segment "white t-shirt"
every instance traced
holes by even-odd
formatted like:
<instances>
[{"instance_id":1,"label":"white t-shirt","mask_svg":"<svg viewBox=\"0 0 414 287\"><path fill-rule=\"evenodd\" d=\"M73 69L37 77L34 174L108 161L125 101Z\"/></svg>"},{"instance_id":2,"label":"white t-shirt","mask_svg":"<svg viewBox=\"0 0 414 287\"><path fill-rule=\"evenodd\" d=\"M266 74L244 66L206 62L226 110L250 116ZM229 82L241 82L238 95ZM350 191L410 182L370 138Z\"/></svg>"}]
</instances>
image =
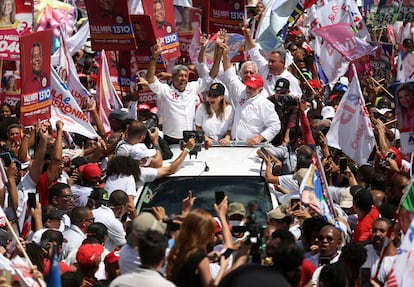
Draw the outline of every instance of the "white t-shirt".
<instances>
[{"instance_id":1,"label":"white t-shirt","mask_svg":"<svg viewBox=\"0 0 414 287\"><path fill-rule=\"evenodd\" d=\"M126 234L123 227L121 221L116 218L111 208L104 206L100 206L99 208L92 210L94 218L95 218L95 222L101 222L107 227L108 231L108 238L105 243L105 248L109 251L113 251L117 247L122 246L126 244Z\"/></svg>"},{"instance_id":2,"label":"white t-shirt","mask_svg":"<svg viewBox=\"0 0 414 287\"><path fill-rule=\"evenodd\" d=\"M163 131L165 135L175 138L182 138L184 130L194 130L194 120L195 116L196 102L198 99L198 94L204 91L212 81L207 74L207 77L197 79L197 81L189 82L188 83L184 91L180 92L172 85L164 84L156 79L155 82L151 83L148 85L153 93L157 94L157 102L161 103L162 108L162 112L161 116L164 120L163 125Z\"/></svg>"},{"instance_id":3,"label":"white t-shirt","mask_svg":"<svg viewBox=\"0 0 414 287\"><path fill-rule=\"evenodd\" d=\"M201 127L205 134L205 135L216 141L220 140L225 136L226 132L230 130L233 120L233 108L229 105L225 108L224 115L224 119L217 118L216 114L212 108L210 107L212 113L212 117L209 117L206 110L206 106L203 104L198 107L195 117L195 125Z\"/></svg>"},{"instance_id":4,"label":"white t-shirt","mask_svg":"<svg viewBox=\"0 0 414 287\"><path fill-rule=\"evenodd\" d=\"M107 178L104 188L108 193L109 197L111 193L116 190L123 190L127 195L131 195L135 197L137 195L136 188L136 184L133 175L112 175Z\"/></svg>"}]
</instances>

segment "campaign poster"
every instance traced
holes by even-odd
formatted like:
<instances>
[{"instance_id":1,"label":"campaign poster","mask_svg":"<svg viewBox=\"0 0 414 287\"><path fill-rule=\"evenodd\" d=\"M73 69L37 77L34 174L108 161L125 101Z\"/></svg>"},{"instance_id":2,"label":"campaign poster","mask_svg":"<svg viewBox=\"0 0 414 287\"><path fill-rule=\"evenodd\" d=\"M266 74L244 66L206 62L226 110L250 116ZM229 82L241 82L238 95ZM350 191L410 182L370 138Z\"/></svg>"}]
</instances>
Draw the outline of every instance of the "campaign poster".
<instances>
[{"instance_id":1,"label":"campaign poster","mask_svg":"<svg viewBox=\"0 0 414 287\"><path fill-rule=\"evenodd\" d=\"M89 15L93 15L93 17L88 17L89 21L91 41L92 49L96 51L105 50L111 51L122 50L128 50L135 49L135 43L131 21L130 19L127 0L100 0L85 0L86 7Z\"/></svg>"},{"instance_id":2,"label":"campaign poster","mask_svg":"<svg viewBox=\"0 0 414 287\"><path fill-rule=\"evenodd\" d=\"M179 41L176 29L174 10L173 4L173 0L147 0L149 1L142 1L144 9L146 15L150 15L152 20L153 30L156 38L159 42L163 50L162 55L163 60L166 61L176 59L180 56L180 52Z\"/></svg>"},{"instance_id":3,"label":"campaign poster","mask_svg":"<svg viewBox=\"0 0 414 287\"><path fill-rule=\"evenodd\" d=\"M21 116L20 121L23 126L30 126L39 120L46 120L50 118L51 112L51 98L50 75L50 60L52 40L52 30L46 30L33 33L20 37L21 69L22 80L21 103Z\"/></svg>"},{"instance_id":4,"label":"campaign poster","mask_svg":"<svg viewBox=\"0 0 414 287\"><path fill-rule=\"evenodd\" d=\"M385 0L380 2L378 8L377 13L375 16L374 24L380 27L384 27L388 22L388 24L392 24L397 20L399 5L397 1L389 0Z\"/></svg>"},{"instance_id":5,"label":"campaign poster","mask_svg":"<svg viewBox=\"0 0 414 287\"><path fill-rule=\"evenodd\" d=\"M239 25L243 20L245 16L245 9L244 0L225 1L221 0L211 0L210 3L209 28L209 33L212 34L217 32L221 29L225 29L229 33L236 33L243 34Z\"/></svg>"},{"instance_id":6,"label":"campaign poster","mask_svg":"<svg viewBox=\"0 0 414 287\"><path fill-rule=\"evenodd\" d=\"M404 0L401 4L401 6L398 15L397 20L400 21L409 23L413 23L414 21L414 0Z\"/></svg>"},{"instance_id":7,"label":"campaign poster","mask_svg":"<svg viewBox=\"0 0 414 287\"><path fill-rule=\"evenodd\" d=\"M200 28L201 24L201 18L202 14L201 9L189 7L177 6L175 5L174 7L176 22L177 31L180 44L181 57L185 59L185 62L194 62L196 56L195 49L199 45L199 41L201 32Z\"/></svg>"},{"instance_id":8,"label":"campaign poster","mask_svg":"<svg viewBox=\"0 0 414 287\"><path fill-rule=\"evenodd\" d=\"M150 16L146 15L131 15L131 19L135 38L136 46L136 54L144 56L150 56L152 55L151 51L151 47L156 44L156 38L154 32L152 28L152 21Z\"/></svg>"},{"instance_id":9,"label":"campaign poster","mask_svg":"<svg viewBox=\"0 0 414 287\"><path fill-rule=\"evenodd\" d=\"M33 5L31 1L22 1L22 0L15 2L17 0L2 0L0 7L0 58L4 61L16 61L20 59L19 36L29 33L32 23L31 10Z\"/></svg>"},{"instance_id":10,"label":"campaign poster","mask_svg":"<svg viewBox=\"0 0 414 287\"><path fill-rule=\"evenodd\" d=\"M196 8L200 9L202 13L202 18L203 20L201 24L201 30L203 33L210 34L209 28L209 24L210 6L210 1L212 0L193 0L193 7Z\"/></svg>"},{"instance_id":11,"label":"campaign poster","mask_svg":"<svg viewBox=\"0 0 414 287\"><path fill-rule=\"evenodd\" d=\"M209 28L210 35L217 32L222 28L226 29L227 33L243 34L240 27L240 24L243 20L245 16L245 9L244 0L225 1L219 0L211 0L210 3ZM244 61L244 55L242 51L240 51L239 54L234 56L230 61L234 62Z\"/></svg>"},{"instance_id":12,"label":"campaign poster","mask_svg":"<svg viewBox=\"0 0 414 287\"><path fill-rule=\"evenodd\" d=\"M379 46L380 48L376 50L376 54L374 56L370 56L370 60L372 68L373 74L373 79L380 80L385 79L387 83L391 82L392 78L392 68L391 64L393 63L394 55L394 49L392 44L388 43L370 43L373 45Z\"/></svg>"}]
</instances>

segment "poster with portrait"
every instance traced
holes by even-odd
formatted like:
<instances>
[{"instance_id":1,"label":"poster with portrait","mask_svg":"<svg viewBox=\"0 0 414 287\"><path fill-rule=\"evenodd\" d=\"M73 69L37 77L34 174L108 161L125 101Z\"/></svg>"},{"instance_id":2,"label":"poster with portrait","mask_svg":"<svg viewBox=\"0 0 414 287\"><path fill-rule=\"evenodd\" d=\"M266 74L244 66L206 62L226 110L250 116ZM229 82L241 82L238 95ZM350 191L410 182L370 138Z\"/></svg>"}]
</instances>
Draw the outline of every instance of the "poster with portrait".
<instances>
[{"instance_id":1,"label":"poster with portrait","mask_svg":"<svg viewBox=\"0 0 414 287\"><path fill-rule=\"evenodd\" d=\"M180 45L181 57L184 58L186 62L195 62L196 58L198 54L196 49L199 45L199 41L201 33L200 27L201 23L201 18L202 14L201 9L189 7L178 6L174 6L177 31L179 39Z\"/></svg>"},{"instance_id":2,"label":"poster with portrait","mask_svg":"<svg viewBox=\"0 0 414 287\"><path fill-rule=\"evenodd\" d=\"M30 126L39 120L43 121L49 119L51 114L51 105L50 70L51 65L50 60L52 40L52 30L46 30L33 33L20 37L20 48L22 85L21 98L21 116L20 121L23 126Z\"/></svg>"},{"instance_id":3,"label":"poster with portrait","mask_svg":"<svg viewBox=\"0 0 414 287\"><path fill-rule=\"evenodd\" d=\"M19 40L19 36L29 33L32 22L31 11L32 13L32 1L26 1L7 0L0 0L0 58L4 61L16 61L20 59Z\"/></svg>"},{"instance_id":4,"label":"poster with portrait","mask_svg":"<svg viewBox=\"0 0 414 287\"><path fill-rule=\"evenodd\" d=\"M407 153L410 152L414 152L414 82L404 82L397 86L394 96L395 108L395 113L397 120L397 126L400 132L400 142L403 152Z\"/></svg>"},{"instance_id":5,"label":"poster with portrait","mask_svg":"<svg viewBox=\"0 0 414 287\"><path fill-rule=\"evenodd\" d=\"M233 33L242 35L241 29L239 25L245 16L245 9L244 0L225 1L219 0L210 0L210 13L208 18L209 24L209 33L212 34L217 33L220 29L224 28L229 33ZM243 52L239 52L239 54L233 57L231 62L236 62L243 61L244 57Z\"/></svg>"},{"instance_id":6,"label":"poster with portrait","mask_svg":"<svg viewBox=\"0 0 414 287\"><path fill-rule=\"evenodd\" d=\"M413 23L414 21L414 0L403 0L398 14L397 20L400 21L409 23Z\"/></svg>"},{"instance_id":7,"label":"poster with portrait","mask_svg":"<svg viewBox=\"0 0 414 287\"><path fill-rule=\"evenodd\" d=\"M149 1L142 1L144 9L146 15L150 15L151 17L153 29L156 38L159 42L163 50L162 54L161 54L164 61L175 59L180 57L180 45L176 28L174 10L173 4L173 0L147 0Z\"/></svg>"},{"instance_id":8,"label":"poster with portrait","mask_svg":"<svg viewBox=\"0 0 414 287\"><path fill-rule=\"evenodd\" d=\"M85 0L86 7L89 15L93 15L93 17L89 17L89 23L92 49L98 51L103 49L108 51L125 50L135 49L135 44L132 25L130 19L127 0Z\"/></svg>"},{"instance_id":9,"label":"poster with portrait","mask_svg":"<svg viewBox=\"0 0 414 287\"><path fill-rule=\"evenodd\" d=\"M135 38L136 46L136 54L142 56L150 56L152 55L151 51L151 47L156 44L156 38L152 26L152 21L150 16L146 15L130 15L131 19Z\"/></svg>"}]
</instances>

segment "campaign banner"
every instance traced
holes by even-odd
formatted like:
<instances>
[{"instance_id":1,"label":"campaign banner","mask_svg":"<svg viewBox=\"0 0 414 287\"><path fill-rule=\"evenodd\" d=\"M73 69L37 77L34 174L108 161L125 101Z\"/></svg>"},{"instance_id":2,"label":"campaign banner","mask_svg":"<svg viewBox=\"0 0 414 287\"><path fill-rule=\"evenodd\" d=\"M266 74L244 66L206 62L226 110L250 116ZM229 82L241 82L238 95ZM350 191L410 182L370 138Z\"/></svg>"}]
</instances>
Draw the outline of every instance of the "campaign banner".
<instances>
[{"instance_id":1,"label":"campaign banner","mask_svg":"<svg viewBox=\"0 0 414 287\"><path fill-rule=\"evenodd\" d=\"M89 17L89 23L92 49L96 51L103 49L110 51L121 50L128 50L135 49L135 44L132 25L130 19L127 0L117 0L115 6L115 0L85 0L86 7L89 15L93 15L93 17Z\"/></svg>"},{"instance_id":2,"label":"campaign banner","mask_svg":"<svg viewBox=\"0 0 414 287\"><path fill-rule=\"evenodd\" d=\"M403 0L398 15L397 20L400 21L408 23L413 23L414 21L414 0Z\"/></svg>"},{"instance_id":3,"label":"campaign banner","mask_svg":"<svg viewBox=\"0 0 414 287\"><path fill-rule=\"evenodd\" d=\"M180 57L180 45L176 28L174 10L173 4L173 0L155 0L153 1L143 1L143 7L146 15L150 15L151 17L153 29L156 39L160 44L163 50L161 55L164 61L175 59Z\"/></svg>"},{"instance_id":4,"label":"campaign banner","mask_svg":"<svg viewBox=\"0 0 414 287\"><path fill-rule=\"evenodd\" d=\"M89 138L97 138L98 136L96 132L90 123L87 116L83 112L75 99L71 94L69 89L63 82L59 77L57 73L52 69L51 72L51 86L52 104L51 115L52 113L51 122L54 127L57 121L60 120L64 123L64 130L68 132L72 132L76 133L81 134Z\"/></svg>"},{"instance_id":5,"label":"campaign banner","mask_svg":"<svg viewBox=\"0 0 414 287\"><path fill-rule=\"evenodd\" d=\"M21 105L21 112L20 121L23 126L30 126L39 120L49 120L51 113L50 107L51 103L50 78L50 59L52 40L52 30L46 30L33 33L20 37L20 48L22 84Z\"/></svg>"},{"instance_id":6,"label":"campaign banner","mask_svg":"<svg viewBox=\"0 0 414 287\"><path fill-rule=\"evenodd\" d=\"M197 46L199 46L199 41L201 33L200 27L201 23L201 19L202 13L200 9L180 6L174 6L175 16L176 20L176 24L180 45L181 57L185 59L185 62L194 62L195 48Z\"/></svg>"},{"instance_id":7,"label":"campaign banner","mask_svg":"<svg viewBox=\"0 0 414 287\"><path fill-rule=\"evenodd\" d=\"M379 26L377 27L382 27L389 23L393 24L397 19L398 15L399 5L398 1L386 0L388 1L383 1L379 4L377 12L374 18L374 25Z\"/></svg>"}]
</instances>

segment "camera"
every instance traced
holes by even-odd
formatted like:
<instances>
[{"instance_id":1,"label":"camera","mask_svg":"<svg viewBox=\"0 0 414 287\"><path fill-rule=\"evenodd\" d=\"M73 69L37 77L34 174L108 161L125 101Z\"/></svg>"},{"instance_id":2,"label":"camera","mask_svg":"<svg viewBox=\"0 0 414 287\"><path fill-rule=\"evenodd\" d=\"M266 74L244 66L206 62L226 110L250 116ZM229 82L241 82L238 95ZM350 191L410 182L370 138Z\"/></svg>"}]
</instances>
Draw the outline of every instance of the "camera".
<instances>
[{"instance_id":1,"label":"camera","mask_svg":"<svg viewBox=\"0 0 414 287\"><path fill-rule=\"evenodd\" d=\"M388 169L390 165L389 160L390 159L394 159L395 161L395 155L392 153L390 152L386 154L385 158L381 159L381 162L380 160L379 164L382 169Z\"/></svg>"},{"instance_id":2,"label":"camera","mask_svg":"<svg viewBox=\"0 0 414 287\"><path fill-rule=\"evenodd\" d=\"M156 120L152 118L149 118L142 122L144 123L144 124L151 133L154 132L157 127L157 122Z\"/></svg>"},{"instance_id":3,"label":"camera","mask_svg":"<svg viewBox=\"0 0 414 287\"><path fill-rule=\"evenodd\" d=\"M297 104L297 102L295 98L289 95L284 95L282 94L278 96L277 101L278 104L283 107L284 106L296 106Z\"/></svg>"},{"instance_id":4,"label":"camera","mask_svg":"<svg viewBox=\"0 0 414 287\"><path fill-rule=\"evenodd\" d=\"M197 157L198 152L202 151L201 150L202 145L204 142L204 132L202 131L183 131L183 138L184 142L189 142L187 141L191 138L194 138L195 142L195 147L189 153L191 157L191 155L195 155Z\"/></svg>"}]
</instances>

